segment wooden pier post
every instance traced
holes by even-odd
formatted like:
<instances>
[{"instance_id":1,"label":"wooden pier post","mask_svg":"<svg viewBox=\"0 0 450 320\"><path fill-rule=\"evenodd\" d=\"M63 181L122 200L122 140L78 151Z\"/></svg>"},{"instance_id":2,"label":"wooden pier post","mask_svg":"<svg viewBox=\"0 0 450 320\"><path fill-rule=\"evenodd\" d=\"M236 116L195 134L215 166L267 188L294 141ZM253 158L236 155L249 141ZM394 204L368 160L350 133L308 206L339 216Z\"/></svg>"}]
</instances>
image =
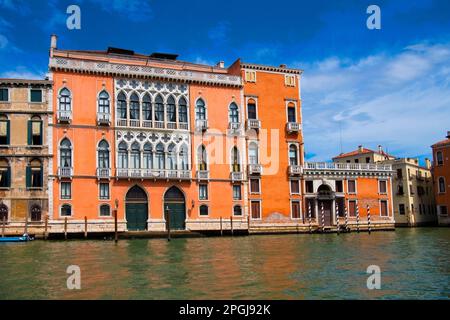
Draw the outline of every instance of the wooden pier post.
<instances>
[{"instance_id":1,"label":"wooden pier post","mask_svg":"<svg viewBox=\"0 0 450 320\"><path fill-rule=\"evenodd\" d=\"M223 236L223 228L222 215L220 218L220 235Z\"/></svg>"},{"instance_id":2,"label":"wooden pier post","mask_svg":"<svg viewBox=\"0 0 450 320\"><path fill-rule=\"evenodd\" d=\"M312 228L311 213L311 205L309 201L308 204L308 215L309 231L310 235L312 232Z\"/></svg>"},{"instance_id":3,"label":"wooden pier post","mask_svg":"<svg viewBox=\"0 0 450 320\"><path fill-rule=\"evenodd\" d=\"M233 218L234 217L230 216L230 221L231 233L232 237L234 235L233 224Z\"/></svg>"},{"instance_id":4,"label":"wooden pier post","mask_svg":"<svg viewBox=\"0 0 450 320\"><path fill-rule=\"evenodd\" d=\"M167 240L169 241L171 240L171 236L170 221L170 211L168 206L166 206L166 220L167 236Z\"/></svg>"},{"instance_id":5,"label":"wooden pier post","mask_svg":"<svg viewBox=\"0 0 450 320\"><path fill-rule=\"evenodd\" d=\"M85 216L84 219L84 238L87 238L88 236L88 227L87 216Z\"/></svg>"},{"instance_id":6,"label":"wooden pier post","mask_svg":"<svg viewBox=\"0 0 450 320\"><path fill-rule=\"evenodd\" d=\"M119 242L118 241L118 219L117 214L118 210L116 208L114 211L114 227L115 239L115 243Z\"/></svg>"},{"instance_id":7,"label":"wooden pier post","mask_svg":"<svg viewBox=\"0 0 450 320\"><path fill-rule=\"evenodd\" d=\"M347 233L349 231L348 226L348 210L346 205L345 204L344 202L344 215L345 217L344 228Z\"/></svg>"},{"instance_id":8,"label":"wooden pier post","mask_svg":"<svg viewBox=\"0 0 450 320\"><path fill-rule=\"evenodd\" d=\"M6 236L5 235L6 219L6 217L3 217L2 222L2 237Z\"/></svg>"},{"instance_id":9,"label":"wooden pier post","mask_svg":"<svg viewBox=\"0 0 450 320\"><path fill-rule=\"evenodd\" d=\"M356 205L356 225L358 234L360 232L359 223L360 216L359 213L359 207L357 202Z\"/></svg>"},{"instance_id":10,"label":"wooden pier post","mask_svg":"<svg viewBox=\"0 0 450 320\"><path fill-rule=\"evenodd\" d=\"M337 203L336 202L335 209L336 223L337 231L338 236L340 233L339 216L339 208Z\"/></svg>"},{"instance_id":11,"label":"wooden pier post","mask_svg":"<svg viewBox=\"0 0 450 320\"><path fill-rule=\"evenodd\" d=\"M45 216L44 227L44 240L47 240L48 234L48 222L49 216L47 215Z\"/></svg>"},{"instance_id":12,"label":"wooden pier post","mask_svg":"<svg viewBox=\"0 0 450 320\"><path fill-rule=\"evenodd\" d=\"M325 220L324 216L324 212L323 201L321 204L321 218L322 228L322 232L325 232L325 227L324 222L325 222L324 218Z\"/></svg>"},{"instance_id":13,"label":"wooden pier post","mask_svg":"<svg viewBox=\"0 0 450 320\"><path fill-rule=\"evenodd\" d=\"M24 234L28 234L28 215L27 213L25 219Z\"/></svg>"},{"instance_id":14,"label":"wooden pier post","mask_svg":"<svg viewBox=\"0 0 450 320\"><path fill-rule=\"evenodd\" d=\"M65 217L64 222L64 235L66 241L67 239L67 219L68 221L67 217Z\"/></svg>"},{"instance_id":15,"label":"wooden pier post","mask_svg":"<svg viewBox=\"0 0 450 320\"><path fill-rule=\"evenodd\" d=\"M368 232L370 236L371 233L371 222L370 211L370 207L371 206L367 205L367 212L368 228Z\"/></svg>"}]
</instances>

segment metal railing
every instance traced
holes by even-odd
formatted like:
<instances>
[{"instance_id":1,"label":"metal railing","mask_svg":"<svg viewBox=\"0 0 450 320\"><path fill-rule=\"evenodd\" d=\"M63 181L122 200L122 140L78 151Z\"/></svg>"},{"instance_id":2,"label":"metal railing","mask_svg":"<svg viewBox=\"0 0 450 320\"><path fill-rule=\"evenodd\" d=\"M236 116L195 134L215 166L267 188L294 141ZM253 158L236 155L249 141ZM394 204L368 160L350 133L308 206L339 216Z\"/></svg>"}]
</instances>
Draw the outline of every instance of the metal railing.
<instances>
[{"instance_id":1,"label":"metal railing","mask_svg":"<svg viewBox=\"0 0 450 320\"><path fill-rule=\"evenodd\" d=\"M109 113L98 112L97 115L97 123L100 124L108 124L108 126L111 122L111 114Z\"/></svg>"}]
</instances>

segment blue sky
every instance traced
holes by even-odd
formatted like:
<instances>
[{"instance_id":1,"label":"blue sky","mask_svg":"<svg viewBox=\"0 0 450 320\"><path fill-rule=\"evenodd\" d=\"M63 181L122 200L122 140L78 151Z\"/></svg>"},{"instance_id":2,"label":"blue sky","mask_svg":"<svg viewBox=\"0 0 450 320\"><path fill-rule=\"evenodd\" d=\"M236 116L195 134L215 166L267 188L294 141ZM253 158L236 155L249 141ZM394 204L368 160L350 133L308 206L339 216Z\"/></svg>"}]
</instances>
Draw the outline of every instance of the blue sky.
<instances>
[{"instance_id":1,"label":"blue sky","mask_svg":"<svg viewBox=\"0 0 450 320\"><path fill-rule=\"evenodd\" d=\"M327 160L341 151L353 150L360 144L374 149L379 143L394 155L424 158L430 155L430 145L444 137L450 125L450 0L397 0L289 1L285 0L269 1L224 1L88 0L0 0L0 77L43 77L47 71L49 40L50 34L55 33L59 36L58 47L70 49L104 49L109 46L128 48L141 53L151 53L157 51L178 53L183 60L213 64L224 59L227 65L239 57L248 62L276 65L283 63L304 70L302 89L305 144L308 159L316 161ZM81 7L81 30L67 30L66 25L66 7L75 3ZM366 25L366 8L374 3L381 8L381 30L367 30Z\"/></svg>"}]
</instances>

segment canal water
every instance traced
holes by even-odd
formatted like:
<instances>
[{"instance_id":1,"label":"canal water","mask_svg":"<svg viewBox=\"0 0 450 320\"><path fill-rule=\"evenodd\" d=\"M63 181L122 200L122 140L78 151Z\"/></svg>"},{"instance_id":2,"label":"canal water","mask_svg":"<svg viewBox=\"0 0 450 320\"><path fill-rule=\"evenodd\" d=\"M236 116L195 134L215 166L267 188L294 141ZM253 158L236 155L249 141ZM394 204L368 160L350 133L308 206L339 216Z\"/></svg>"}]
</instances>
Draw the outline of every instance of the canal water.
<instances>
[{"instance_id":1,"label":"canal water","mask_svg":"<svg viewBox=\"0 0 450 320\"><path fill-rule=\"evenodd\" d=\"M121 240L117 245L112 241L93 240L39 241L22 244L0 244L0 299L399 299L450 299L450 228L418 228L414 229L398 229L394 232L390 232L314 235L276 235L264 236L173 239L170 243L163 239L151 239ZM81 271L81 290L67 290L66 280L70 276L66 272L69 265L78 265ZM379 266L381 273L381 290L368 290L366 283L368 277L367 268L371 265Z\"/></svg>"}]
</instances>

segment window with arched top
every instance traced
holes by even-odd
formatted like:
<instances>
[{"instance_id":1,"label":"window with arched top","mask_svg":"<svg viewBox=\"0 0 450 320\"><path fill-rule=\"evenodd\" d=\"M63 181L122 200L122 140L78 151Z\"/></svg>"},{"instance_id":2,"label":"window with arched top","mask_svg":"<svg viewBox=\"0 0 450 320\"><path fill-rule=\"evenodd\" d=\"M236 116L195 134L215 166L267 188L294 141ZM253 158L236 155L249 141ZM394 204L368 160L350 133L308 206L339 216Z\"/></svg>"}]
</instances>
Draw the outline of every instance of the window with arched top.
<instances>
[{"instance_id":1,"label":"window with arched top","mask_svg":"<svg viewBox=\"0 0 450 320\"><path fill-rule=\"evenodd\" d=\"M239 123L239 109L236 103L232 102L229 108L229 122L232 123Z\"/></svg>"},{"instance_id":2,"label":"window with arched top","mask_svg":"<svg viewBox=\"0 0 450 320\"><path fill-rule=\"evenodd\" d=\"M290 102L287 107L287 110L288 122L295 123L296 121L296 111L295 104L292 102Z\"/></svg>"},{"instance_id":3,"label":"window with arched top","mask_svg":"<svg viewBox=\"0 0 450 320\"><path fill-rule=\"evenodd\" d=\"M249 156L249 164L257 164L259 163L258 154L258 146L255 142L251 142L248 149L249 151L248 158Z\"/></svg>"},{"instance_id":4,"label":"window with arched top","mask_svg":"<svg viewBox=\"0 0 450 320\"><path fill-rule=\"evenodd\" d=\"M439 177L438 182L439 189L439 193L445 193L446 191L445 178L443 177Z\"/></svg>"},{"instance_id":5,"label":"window with arched top","mask_svg":"<svg viewBox=\"0 0 450 320\"><path fill-rule=\"evenodd\" d=\"M197 160L198 170L207 170L208 165L207 164L207 156L206 149L204 145L200 145L198 148L197 153Z\"/></svg>"},{"instance_id":6,"label":"window with arched top","mask_svg":"<svg viewBox=\"0 0 450 320\"><path fill-rule=\"evenodd\" d=\"M61 111L70 111L72 110L71 99L71 93L69 89L68 88L64 88L60 90L58 101L58 110Z\"/></svg>"},{"instance_id":7,"label":"window with arched top","mask_svg":"<svg viewBox=\"0 0 450 320\"><path fill-rule=\"evenodd\" d=\"M199 209L199 215L202 216L207 216L209 213L209 209L207 205L201 205Z\"/></svg>"},{"instance_id":8,"label":"window with arched top","mask_svg":"<svg viewBox=\"0 0 450 320\"><path fill-rule=\"evenodd\" d=\"M139 169L140 167L140 147L139 143L135 142L131 145L130 160L130 168L133 169Z\"/></svg>"},{"instance_id":9,"label":"window with arched top","mask_svg":"<svg viewBox=\"0 0 450 320\"><path fill-rule=\"evenodd\" d=\"M247 103L247 115L248 119L257 119L257 114L256 101L253 99L249 99Z\"/></svg>"},{"instance_id":10,"label":"window with arched top","mask_svg":"<svg viewBox=\"0 0 450 320\"><path fill-rule=\"evenodd\" d=\"M180 165L180 169L183 170L187 170L189 169L189 165L188 150L187 146L183 144L180 149L179 155Z\"/></svg>"},{"instance_id":11,"label":"window with arched top","mask_svg":"<svg viewBox=\"0 0 450 320\"><path fill-rule=\"evenodd\" d=\"M30 211L30 215L31 221L36 222L38 222L42 220L42 211L40 206L36 204L35 204L31 206Z\"/></svg>"},{"instance_id":12,"label":"window with arched top","mask_svg":"<svg viewBox=\"0 0 450 320\"><path fill-rule=\"evenodd\" d=\"M187 103L185 98L183 97L182 96L179 100L179 107L178 111L179 121L181 123L186 123L188 122Z\"/></svg>"},{"instance_id":13,"label":"window with arched top","mask_svg":"<svg viewBox=\"0 0 450 320\"><path fill-rule=\"evenodd\" d=\"M173 143L169 145L168 150L168 169L172 170L176 170L177 168L177 159L176 148L174 144Z\"/></svg>"},{"instance_id":14,"label":"window with arched top","mask_svg":"<svg viewBox=\"0 0 450 320\"><path fill-rule=\"evenodd\" d=\"M140 119L140 115L139 96L135 93L133 93L130 97L130 119L134 120L138 120Z\"/></svg>"},{"instance_id":15,"label":"window with arched top","mask_svg":"<svg viewBox=\"0 0 450 320\"><path fill-rule=\"evenodd\" d=\"M296 145L292 144L289 148L289 162L291 166L294 165L298 165L298 150Z\"/></svg>"},{"instance_id":16,"label":"window with arched top","mask_svg":"<svg viewBox=\"0 0 450 320\"><path fill-rule=\"evenodd\" d=\"M127 119L127 102L126 95L122 92L120 92L117 97L117 117L120 119Z\"/></svg>"},{"instance_id":17,"label":"window with arched top","mask_svg":"<svg viewBox=\"0 0 450 320\"><path fill-rule=\"evenodd\" d=\"M5 204L1 203L0 206L0 221L6 221L4 222L8 221L8 208Z\"/></svg>"},{"instance_id":18,"label":"window with arched top","mask_svg":"<svg viewBox=\"0 0 450 320\"><path fill-rule=\"evenodd\" d=\"M126 143L126 142L123 141L119 143L118 148L118 168L125 169L129 168L128 167L128 147Z\"/></svg>"},{"instance_id":19,"label":"window with arched top","mask_svg":"<svg viewBox=\"0 0 450 320\"><path fill-rule=\"evenodd\" d=\"M173 96L169 96L169 97L167 100L167 121L170 122L176 122L176 115L175 98L174 100Z\"/></svg>"},{"instance_id":20,"label":"window with arched top","mask_svg":"<svg viewBox=\"0 0 450 320\"><path fill-rule=\"evenodd\" d=\"M155 162L156 160L155 166L156 164L156 169L165 169L165 160L164 147L162 143L159 143L156 147L156 157Z\"/></svg>"},{"instance_id":21,"label":"window with arched top","mask_svg":"<svg viewBox=\"0 0 450 320\"><path fill-rule=\"evenodd\" d=\"M4 158L0 158L0 188L9 188L11 179L10 178L10 169L9 162Z\"/></svg>"},{"instance_id":22,"label":"window with arched top","mask_svg":"<svg viewBox=\"0 0 450 320\"><path fill-rule=\"evenodd\" d=\"M69 139L65 138L60 142L60 167L64 168L68 168L72 167L72 145Z\"/></svg>"},{"instance_id":23,"label":"window with arched top","mask_svg":"<svg viewBox=\"0 0 450 320\"><path fill-rule=\"evenodd\" d=\"M150 95L147 93L146 93L143 98L142 102L142 106L143 120L150 121L152 120L152 107Z\"/></svg>"},{"instance_id":24,"label":"window with arched top","mask_svg":"<svg viewBox=\"0 0 450 320\"><path fill-rule=\"evenodd\" d=\"M99 93L98 102L98 112L100 113L109 114L110 112L110 98L108 92L104 90L103 90Z\"/></svg>"},{"instance_id":25,"label":"window with arched top","mask_svg":"<svg viewBox=\"0 0 450 320\"><path fill-rule=\"evenodd\" d=\"M206 106L204 101L202 100L204 99L198 99L196 103L196 113L195 111L196 116L196 120L206 120Z\"/></svg>"},{"instance_id":26,"label":"window with arched top","mask_svg":"<svg viewBox=\"0 0 450 320\"><path fill-rule=\"evenodd\" d=\"M109 143L105 140L101 140L98 145L98 167L103 169L107 169L110 168L110 158Z\"/></svg>"},{"instance_id":27,"label":"window with arched top","mask_svg":"<svg viewBox=\"0 0 450 320\"><path fill-rule=\"evenodd\" d=\"M152 169L153 167L153 153L152 146L151 144L147 142L144 146L143 151L143 168L146 169Z\"/></svg>"},{"instance_id":28,"label":"window with arched top","mask_svg":"<svg viewBox=\"0 0 450 320\"><path fill-rule=\"evenodd\" d=\"M155 121L158 121L163 122L164 120L164 104L162 96L158 94L155 99Z\"/></svg>"},{"instance_id":29,"label":"window with arched top","mask_svg":"<svg viewBox=\"0 0 450 320\"><path fill-rule=\"evenodd\" d=\"M240 164L240 160L239 151L237 147L235 145L232 149L231 155L232 165L232 171L235 172L239 172L241 171Z\"/></svg>"}]
</instances>

